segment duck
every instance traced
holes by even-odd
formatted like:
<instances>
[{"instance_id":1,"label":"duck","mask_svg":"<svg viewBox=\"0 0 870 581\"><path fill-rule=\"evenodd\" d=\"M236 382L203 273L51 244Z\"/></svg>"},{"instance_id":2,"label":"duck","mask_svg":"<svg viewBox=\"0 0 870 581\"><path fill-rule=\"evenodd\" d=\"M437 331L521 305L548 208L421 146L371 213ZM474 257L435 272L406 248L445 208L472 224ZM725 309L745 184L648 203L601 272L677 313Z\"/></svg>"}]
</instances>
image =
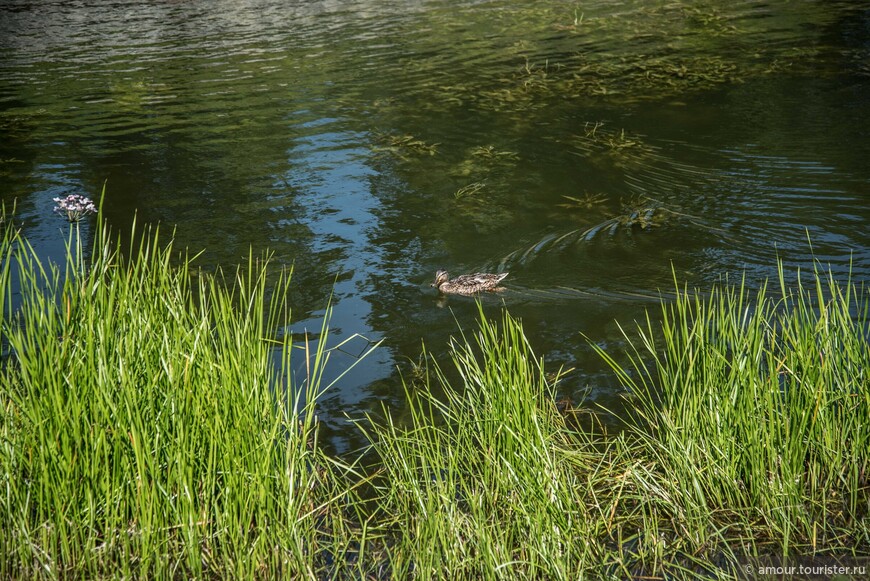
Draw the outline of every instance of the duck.
<instances>
[{"instance_id":1,"label":"duck","mask_svg":"<svg viewBox=\"0 0 870 581\"><path fill-rule=\"evenodd\" d=\"M500 282L508 276L508 272L494 274L488 273L479 273L460 275L450 280L447 270L438 270L435 276L435 280L431 285L439 290L440 293L447 294L473 295L484 291L495 292L504 290L504 287L498 286Z\"/></svg>"}]
</instances>

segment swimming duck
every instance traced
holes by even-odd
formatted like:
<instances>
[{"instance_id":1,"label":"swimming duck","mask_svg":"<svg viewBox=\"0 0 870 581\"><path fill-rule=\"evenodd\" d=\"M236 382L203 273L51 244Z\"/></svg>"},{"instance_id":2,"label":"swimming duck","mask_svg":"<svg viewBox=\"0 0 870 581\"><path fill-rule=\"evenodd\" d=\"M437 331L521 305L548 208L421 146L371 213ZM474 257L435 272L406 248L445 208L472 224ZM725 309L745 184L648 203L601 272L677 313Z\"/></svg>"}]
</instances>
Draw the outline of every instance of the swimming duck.
<instances>
[{"instance_id":1,"label":"swimming duck","mask_svg":"<svg viewBox=\"0 0 870 581\"><path fill-rule=\"evenodd\" d=\"M437 288L441 293L450 294L472 295L485 291L500 291L505 289L497 285L510 273L500 273L496 274L480 273L461 275L449 280L448 271L441 270L436 271L435 281L430 285Z\"/></svg>"}]
</instances>

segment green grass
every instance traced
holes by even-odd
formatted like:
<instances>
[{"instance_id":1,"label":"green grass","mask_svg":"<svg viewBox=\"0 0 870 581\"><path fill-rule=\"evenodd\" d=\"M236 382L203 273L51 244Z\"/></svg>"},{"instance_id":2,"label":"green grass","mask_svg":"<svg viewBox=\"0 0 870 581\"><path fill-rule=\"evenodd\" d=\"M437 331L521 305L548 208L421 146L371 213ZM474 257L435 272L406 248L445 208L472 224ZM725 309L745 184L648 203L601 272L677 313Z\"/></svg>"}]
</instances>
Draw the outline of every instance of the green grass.
<instances>
[{"instance_id":1,"label":"green grass","mask_svg":"<svg viewBox=\"0 0 870 581\"><path fill-rule=\"evenodd\" d=\"M95 231L93 250L83 250L77 225L71 225L66 264L45 264L5 214L0 221L0 343L4 352L0 388L0 578L356 578L561 579L654 576L732 578L738 558L763 555L866 555L870 552L868 473L870 466L870 353L867 340L870 298L865 289L816 271L789 284L781 267L777 293L724 284L703 295L683 290L627 335L628 353L602 353L631 396L627 430L616 435L590 431L557 410L554 381L526 338L521 322L505 313L455 337L441 366L428 356L406 389L411 415L400 422L388 410L356 421L371 445L361 458L331 458L318 443L316 404L326 386L328 310L317 343L291 344L288 272L271 278L269 260L252 257L232 274L194 275L193 259L175 251L154 229L132 234L138 245L122 249L104 226ZM303 378L292 382L291 357L302 357Z\"/></svg>"},{"instance_id":2,"label":"green grass","mask_svg":"<svg viewBox=\"0 0 870 581\"><path fill-rule=\"evenodd\" d=\"M421 578L575 578L594 564L595 570L618 569L618 563L607 563L608 520L612 499L600 489L617 476L607 444L596 449L590 436L571 433L558 412L540 360L534 356L518 321L505 314L501 324L487 321L482 315L477 333L453 342L450 354L461 379L455 388L436 365L425 383L409 386L406 393L411 407L410 425L398 426L385 410L386 422L371 420L364 427L382 467L377 502L392 538L388 560L397 579L415 575ZM439 399L435 394L444 392L447 398Z\"/></svg>"},{"instance_id":3,"label":"green grass","mask_svg":"<svg viewBox=\"0 0 870 581\"><path fill-rule=\"evenodd\" d=\"M638 446L633 453L654 462L637 484L652 517L669 524L670 532L691 552L738 541L749 551L784 555L854 549L866 554L870 548L870 369L868 293L849 281L840 283L816 270L805 278L798 273L792 290L780 263L778 294L764 286L753 295L742 285L721 285L705 295L678 289L675 301L664 304L658 322L648 317L635 334L625 333L632 346L627 370L598 348L631 393L635 413L629 424Z\"/></svg>"},{"instance_id":4,"label":"green grass","mask_svg":"<svg viewBox=\"0 0 870 581\"><path fill-rule=\"evenodd\" d=\"M337 501L354 493L338 483L335 467L318 448L314 407L327 357L324 326L316 352L310 354L307 377L298 385L288 385L291 348L289 334L275 340L275 332L289 324L289 272L270 282L267 262L254 259L231 275L190 277L190 258L174 253L171 243L162 246L157 230L144 232L130 260L101 228L91 258L85 261L77 225L72 225L65 269L44 264L7 219L2 246L2 341L12 354L3 364L0 420L0 577L246 577L305 573L346 549L336 544L348 507ZM20 304L13 315L10 275L20 276Z\"/></svg>"}]
</instances>

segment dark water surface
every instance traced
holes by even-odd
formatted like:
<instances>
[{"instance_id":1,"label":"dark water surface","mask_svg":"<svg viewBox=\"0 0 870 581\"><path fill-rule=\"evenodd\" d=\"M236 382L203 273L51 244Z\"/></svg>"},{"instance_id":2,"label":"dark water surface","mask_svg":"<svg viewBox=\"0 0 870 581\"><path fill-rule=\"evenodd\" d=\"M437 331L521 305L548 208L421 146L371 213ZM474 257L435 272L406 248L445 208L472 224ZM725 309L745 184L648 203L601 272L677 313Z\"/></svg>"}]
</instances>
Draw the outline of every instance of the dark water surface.
<instances>
[{"instance_id":1,"label":"dark water surface","mask_svg":"<svg viewBox=\"0 0 870 581\"><path fill-rule=\"evenodd\" d=\"M441 356L458 323L471 328L477 308L471 299L439 300L428 285L436 271L510 270L507 293L483 300L490 315L504 305L523 320L533 346L553 366L575 367L560 386L564 395L618 407L618 390L583 338L617 349L621 344L615 320L628 324L673 286L672 276L701 288L744 273L753 287L774 273L777 254L791 267L811 268L808 233L816 256L842 277L851 268L855 281L870 281L870 11L865 2L545 1L111 1L1 1L0 6L0 195L6 204L16 198L26 234L45 255L60 257L65 223L52 213L54 196L77 193L96 197L107 179L106 217L122 229L134 218L175 227L179 246L205 250L202 266L232 266L271 248L277 264L295 264L294 331L318 330L327 299L334 290L334 337L339 341L357 334L384 344L327 395L322 408L337 447L352 446L357 438L343 420L387 403L400 414L404 403L398 369L409 372L423 342ZM368 345L359 337L333 356L336 374Z\"/></svg>"}]
</instances>

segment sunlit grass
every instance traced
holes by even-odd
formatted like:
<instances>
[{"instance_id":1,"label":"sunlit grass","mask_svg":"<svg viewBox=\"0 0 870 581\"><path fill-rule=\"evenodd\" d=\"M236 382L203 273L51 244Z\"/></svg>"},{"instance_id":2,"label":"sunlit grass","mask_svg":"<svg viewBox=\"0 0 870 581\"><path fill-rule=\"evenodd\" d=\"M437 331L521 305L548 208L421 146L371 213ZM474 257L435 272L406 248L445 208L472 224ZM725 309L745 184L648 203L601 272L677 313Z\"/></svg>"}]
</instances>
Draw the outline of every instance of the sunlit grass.
<instances>
[{"instance_id":1,"label":"sunlit grass","mask_svg":"<svg viewBox=\"0 0 870 581\"><path fill-rule=\"evenodd\" d=\"M506 314L500 322L489 322L482 314L478 330L451 343L451 357L459 378L455 385L438 366L429 367L428 383L415 382L406 392L412 410L408 425L398 425L385 409L385 419L360 424L376 451L381 469L377 501L393 539L388 556L393 571L401 579L413 574L426 578L576 578L586 572L618 572L625 565L605 547L619 525L613 521L615 495L608 490L626 464L615 457L611 445L571 431L556 408L553 389L544 372L542 361L534 356L519 322Z\"/></svg>"},{"instance_id":2,"label":"sunlit grass","mask_svg":"<svg viewBox=\"0 0 870 581\"><path fill-rule=\"evenodd\" d=\"M406 387L411 419L398 423L388 410L360 424L377 456L379 525L390 549L382 555L397 576L469 578L592 578L660 575L732 577L741 558L763 555L866 554L868 543L868 397L867 296L863 289L814 273L812 287L789 291L781 277L781 300L771 300L763 288L752 301L744 287L723 285L706 297L681 291L674 302L663 304L663 318L650 317L630 353L631 369L625 369L601 351L631 393L637 409L627 432L617 436L591 433L557 412L553 386L526 338L520 322L505 313L500 323L486 319L481 311L478 329L451 342L452 373L431 362Z\"/></svg>"},{"instance_id":3,"label":"sunlit grass","mask_svg":"<svg viewBox=\"0 0 870 581\"><path fill-rule=\"evenodd\" d=\"M156 228L130 236L141 242L124 251L99 227L92 251L82 248L79 223L70 224L67 259L60 267L42 261L8 216L0 218L0 285L2 365L0 408L0 578L129 578L530 578L731 577L741 556L810 554L866 555L870 544L868 478L870 439L870 301L866 289L817 270L791 284L781 266L777 293L724 283L705 294L681 291L627 336L628 354L602 353L629 392L634 411L623 434L610 434L558 412L555 375L533 351L520 321L505 313L493 322L480 309L478 326L452 339L446 359L422 354L405 389L410 413L400 421L389 407L356 422L371 444L362 458L331 458L319 443L315 404L324 391L328 310L316 344L291 345L288 272L271 279L268 260L252 257L234 273L191 277L192 259L162 241ZM303 357L303 380L291 382L290 353Z\"/></svg>"},{"instance_id":4,"label":"sunlit grass","mask_svg":"<svg viewBox=\"0 0 870 581\"><path fill-rule=\"evenodd\" d=\"M596 347L630 391L636 412L629 425L640 446L633 453L654 462L638 484L644 504L690 551L731 543L750 552L787 554L870 547L870 359L868 306L870 302L866 289L818 271L797 278L792 289L780 263L778 291L763 287L753 295L744 285L720 285L706 295L678 289L675 301L663 305L660 322L649 316L635 334L625 332L631 345L629 369L622 368L613 357Z\"/></svg>"},{"instance_id":5,"label":"sunlit grass","mask_svg":"<svg viewBox=\"0 0 870 581\"><path fill-rule=\"evenodd\" d=\"M99 229L92 257L85 260L78 224L71 225L66 266L47 265L7 221L0 250L3 316L2 339L7 355L3 362L0 406L0 577L248 578L283 573L296 575L312 573L344 550L346 518L353 507L353 489L337 486L336 470L318 446L314 403L323 387L320 376L329 354L325 350L326 322L310 358L307 377L298 385L288 383L291 348L289 333L278 339L275 332L289 324L289 272L269 281L267 260L254 259L228 276L189 277L190 259L162 243L156 229L144 231L130 259ZM10 280L17 276L19 295L13 296Z\"/></svg>"}]
</instances>

